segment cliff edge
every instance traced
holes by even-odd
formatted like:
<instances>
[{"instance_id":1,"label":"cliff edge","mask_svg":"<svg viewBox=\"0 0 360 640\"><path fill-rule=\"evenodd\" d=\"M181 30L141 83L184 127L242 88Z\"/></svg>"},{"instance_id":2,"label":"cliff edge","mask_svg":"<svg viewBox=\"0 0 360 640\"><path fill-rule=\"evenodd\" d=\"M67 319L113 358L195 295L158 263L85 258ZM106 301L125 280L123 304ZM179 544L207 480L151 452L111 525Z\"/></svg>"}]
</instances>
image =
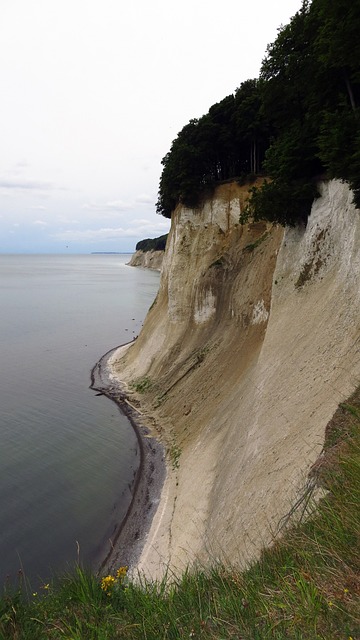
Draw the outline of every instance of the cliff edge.
<instances>
[{"instance_id":1,"label":"cliff edge","mask_svg":"<svg viewBox=\"0 0 360 640\"><path fill-rule=\"evenodd\" d=\"M360 215L352 203L352 195L347 185L338 181L321 183L321 197L314 202L307 227L284 228L263 223L239 225L239 218L249 189L233 183L219 186L212 197L196 210L178 206L174 213L164 259L159 292L136 342L128 348L119 349L112 358L113 374L127 386L132 402L139 404L143 417L166 445L168 453L168 473L160 501L137 568L156 579L167 569L180 570L193 561L208 562L220 558L241 564L257 556L262 547L271 542L281 520L302 491L310 468L321 453L326 425L338 405L360 382Z\"/></svg>"}]
</instances>

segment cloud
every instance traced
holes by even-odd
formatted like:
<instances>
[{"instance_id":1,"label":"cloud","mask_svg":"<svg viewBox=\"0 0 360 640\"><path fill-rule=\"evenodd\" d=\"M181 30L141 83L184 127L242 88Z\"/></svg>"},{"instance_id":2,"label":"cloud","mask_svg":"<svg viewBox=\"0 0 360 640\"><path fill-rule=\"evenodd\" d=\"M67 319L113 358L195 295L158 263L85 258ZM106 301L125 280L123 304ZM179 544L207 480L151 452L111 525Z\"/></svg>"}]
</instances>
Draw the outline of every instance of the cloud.
<instances>
[{"instance_id":1,"label":"cloud","mask_svg":"<svg viewBox=\"0 0 360 640\"><path fill-rule=\"evenodd\" d=\"M144 194L143 194L136 197L135 202L141 204L149 204L154 205L154 197Z\"/></svg>"},{"instance_id":2,"label":"cloud","mask_svg":"<svg viewBox=\"0 0 360 640\"><path fill-rule=\"evenodd\" d=\"M3 173L8 176L12 177L13 176L19 176L19 174L23 174L25 169L29 168L29 164L28 162L24 160L20 160L20 161L14 163L10 166L6 168L4 168Z\"/></svg>"},{"instance_id":3,"label":"cloud","mask_svg":"<svg viewBox=\"0 0 360 640\"><path fill-rule=\"evenodd\" d=\"M165 224L167 227L169 223L165 222L155 222L157 223L152 222L147 219L136 219L134 222L141 227L152 226L160 224Z\"/></svg>"},{"instance_id":4,"label":"cloud","mask_svg":"<svg viewBox=\"0 0 360 640\"><path fill-rule=\"evenodd\" d=\"M84 209L100 212L113 211L126 211L133 208L133 204L122 200L117 200L99 204L91 203L87 203L83 204L81 208Z\"/></svg>"},{"instance_id":5,"label":"cloud","mask_svg":"<svg viewBox=\"0 0 360 640\"><path fill-rule=\"evenodd\" d=\"M42 205L37 205L35 206L31 206L30 209L35 210L45 210L48 208Z\"/></svg>"},{"instance_id":6,"label":"cloud","mask_svg":"<svg viewBox=\"0 0 360 640\"><path fill-rule=\"evenodd\" d=\"M20 190L41 190L41 191L53 189L54 187L51 183L33 180L14 180L0 179L0 189L13 190L17 191Z\"/></svg>"},{"instance_id":7,"label":"cloud","mask_svg":"<svg viewBox=\"0 0 360 640\"><path fill-rule=\"evenodd\" d=\"M34 220L33 223L35 225L43 226L47 226L47 223L45 221L41 220Z\"/></svg>"},{"instance_id":8,"label":"cloud","mask_svg":"<svg viewBox=\"0 0 360 640\"><path fill-rule=\"evenodd\" d=\"M155 200L153 196L146 194L141 194L137 196L132 200L125 201L121 199L109 201L101 203L96 203L92 202L88 203L84 203L81 208L88 210L105 213L110 211L123 212L135 209L139 205L151 205L153 208Z\"/></svg>"},{"instance_id":9,"label":"cloud","mask_svg":"<svg viewBox=\"0 0 360 640\"><path fill-rule=\"evenodd\" d=\"M10 166L3 168L1 172L3 177L5 181L11 182L14 178L15 181L21 179L22 175L23 177L25 172L29 167L29 164L25 161L21 161L14 163Z\"/></svg>"},{"instance_id":10,"label":"cloud","mask_svg":"<svg viewBox=\"0 0 360 640\"><path fill-rule=\"evenodd\" d=\"M159 221L157 224L147 220L136 221L136 226L132 226L127 228L119 227L114 228L110 227L106 227L98 229L75 230L68 230L51 235L56 239L68 242L95 242L117 240L123 238L133 238L162 235L168 231L169 225L167 221Z\"/></svg>"},{"instance_id":11,"label":"cloud","mask_svg":"<svg viewBox=\"0 0 360 640\"><path fill-rule=\"evenodd\" d=\"M65 216L58 216L56 220L58 221L56 222L66 225L76 225L80 224L80 221L76 219L72 219Z\"/></svg>"},{"instance_id":12,"label":"cloud","mask_svg":"<svg viewBox=\"0 0 360 640\"><path fill-rule=\"evenodd\" d=\"M116 201L108 202L105 204L106 208L114 210L118 210L122 211L126 210L131 209L133 208L133 204L128 202L125 202L121 200L114 200Z\"/></svg>"},{"instance_id":13,"label":"cloud","mask_svg":"<svg viewBox=\"0 0 360 640\"><path fill-rule=\"evenodd\" d=\"M25 160L21 160L17 162L16 162L14 166L14 170L21 170L29 166L29 163Z\"/></svg>"}]
</instances>

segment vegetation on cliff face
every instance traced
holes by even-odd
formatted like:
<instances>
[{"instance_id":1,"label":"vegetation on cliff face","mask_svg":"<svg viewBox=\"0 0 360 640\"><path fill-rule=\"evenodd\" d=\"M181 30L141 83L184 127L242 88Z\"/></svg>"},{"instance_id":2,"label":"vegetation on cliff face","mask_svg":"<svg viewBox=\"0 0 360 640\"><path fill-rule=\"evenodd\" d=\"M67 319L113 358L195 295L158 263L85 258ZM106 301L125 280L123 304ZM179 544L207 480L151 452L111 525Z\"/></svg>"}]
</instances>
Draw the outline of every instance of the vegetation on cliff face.
<instances>
[{"instance_id":1,"label":"vegetation on cliff face","mask_svg":"<svg viewBox=\"0 0 360 640\"><path fill-rule=\"evenodd\" d=\"M113 576L95 577L80 568L57 583L45 584L36 594L19 576L19 589L6 588L0 602L0 640L42 640L66 638L74 640L159 639L197 638L206 640L250 638L256 640L293 638L299 640L354 640L360 637L360 538L360 395L359 388L349 402L341 405L327 427L324 452L312 470L307 488L292 515L298 520L308 507L311 488L317 484L326 492L314 514L293 526L244 573L239 568L214 564L213 568L188 570L179 579L169 575L161 582L133 582L127 578L125 568L121 566Z\"/></svg>"},{"instance_id":2,"label":"vegetation on cliff face","mask_svg":"<svg viewBox=\"0 0 360 640\"><path fill-rule=\"evenodd\" d=\"M150 251L163 251L165 250L168 233L159 237L151 239L150 238L139 241L136 245L136 251L141 251L145 252Z\"/></svg>"},{"instance_id":3,"label":"vegetation on cliff face","mask_svg":"<svg viewBox=\"0 0 360 640\"><path fill-rule=\"evenodd\" d=\"M320 175L347 180L354 191L356 205L360 207L360 42L358 35L360 27L360 5L352 0L303 0L301 8L286 26L280 28L277 39L269 45L258 78L244 82L235 92L210 108L207 114L198 119L193 119L180 131L169 152L162 160L163 170L160 182L157 211L168 218L179 202L189 206L197 206L207 191L220 181L262 173L269 178L262 187L254 188L247 213L257 219L264 219L285 224L294 224L307 219L316 192L316 180Z\"/></svg>"}]
</instances>

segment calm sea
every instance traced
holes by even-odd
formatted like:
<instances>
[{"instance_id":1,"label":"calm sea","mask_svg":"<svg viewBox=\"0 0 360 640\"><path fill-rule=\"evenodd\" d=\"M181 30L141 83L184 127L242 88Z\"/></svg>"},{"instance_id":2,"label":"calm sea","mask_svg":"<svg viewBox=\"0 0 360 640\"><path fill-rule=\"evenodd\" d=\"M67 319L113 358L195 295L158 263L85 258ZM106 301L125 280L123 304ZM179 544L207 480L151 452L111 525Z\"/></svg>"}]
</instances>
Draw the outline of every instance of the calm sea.
<instances>
[{"instance_id":1,"label":"calm sea","mask_svg":"<svg viewBox=\"0 0 360 640\"><path fill-rule=\"evenodd\" d=\"M136 438L130 425L114 403L89 389L91 368L104 353L136 336L158 289L159 273L125 266L130 255L0 255L0 394L0 584L9 574L13 578L21 568L33 586L49 579L53 572L61 573L77 560L79 549L81 562L91 564L121 521L130 499L128 486L137 467L138 454Z\"/></svg>"}]
</instances>

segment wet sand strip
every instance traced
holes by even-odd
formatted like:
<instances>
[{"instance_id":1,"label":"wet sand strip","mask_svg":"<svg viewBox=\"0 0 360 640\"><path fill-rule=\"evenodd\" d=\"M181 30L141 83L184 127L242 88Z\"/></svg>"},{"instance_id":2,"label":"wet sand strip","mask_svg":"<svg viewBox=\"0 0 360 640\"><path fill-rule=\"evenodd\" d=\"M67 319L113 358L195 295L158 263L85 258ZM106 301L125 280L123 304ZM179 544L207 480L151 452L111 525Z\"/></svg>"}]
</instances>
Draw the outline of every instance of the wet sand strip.
<instances>
[{"instance_id":1,"label":"wet sand strip","mask_svg":"<svg viewBox=\"0 0 360 640\"><path fill-rule=\"evenodd\" d=\"M97 563L97 570L99 574L111 573L120 566L127 566L131 569L135 568L146 540L152 520L158 505L162 487L166 476L165 459L163 446L154 438L149 436L149 430L141 424L141 416L129 402L120 382L116 382L110 376L109 360L115 351L124 345L120 345L105 354L95 365L91 372L91 389L115 402L120 410L129 420L134 430L138 440L140 456L140 462L131 485L132 498L126 514L109 541L109 548L101 550Z\"/></svg>"}]
</instances>

